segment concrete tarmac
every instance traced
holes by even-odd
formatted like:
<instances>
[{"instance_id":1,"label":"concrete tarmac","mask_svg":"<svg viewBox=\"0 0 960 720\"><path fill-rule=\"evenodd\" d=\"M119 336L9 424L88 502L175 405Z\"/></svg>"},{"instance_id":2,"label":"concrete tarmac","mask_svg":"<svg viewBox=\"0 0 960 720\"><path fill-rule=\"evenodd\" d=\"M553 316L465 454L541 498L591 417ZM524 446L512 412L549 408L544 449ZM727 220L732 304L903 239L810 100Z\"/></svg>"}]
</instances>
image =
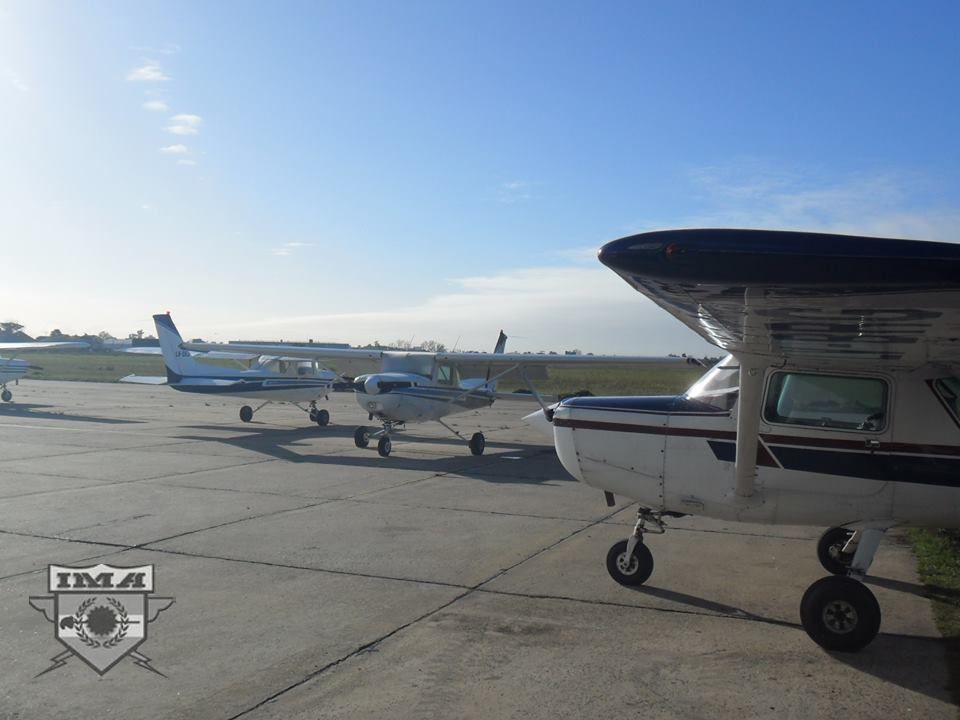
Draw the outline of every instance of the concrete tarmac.
<instances>
[{"instance_id":1,"label":"concrete tarmac","mask_svg":"<svg viewBox=\"0 0 960 720\"><path fill-rule=\"evenodd\" d=\"M811 642L799 625L798 604L807 585L825 574L814 557L819 528L753 526L686 518L672 522L668 534L648 538L657 566L646 586L628 590L609 579L603 561L610 545L630 534L634 511L624 503L608 509L601 493L576 483L559 466L549 442L519 420L531 407L514 400L451 419L462 433L485 432L487 453L477 458L438 425L413 426L395 439L391 458L354 447L353 429L367 420L348 393L330 396L331 425L320 429L292 406L267 406L248 425L238 421L239 400L186 395L161 387L27 381L14 388L15 404L0 407L0 719L156 718L664 718L956 718L945 654L908 547L896 535L885 539L868 580L884 611L880 637L859 655L828 654ZM64 649L28 597L46 595L46 565L92 566L100 562L116 566L155 565L155 594L176 598L151 624L142 651L162 677L124 658L101 677L77 658L38 677Z\"/></svg>"}]
</instances>

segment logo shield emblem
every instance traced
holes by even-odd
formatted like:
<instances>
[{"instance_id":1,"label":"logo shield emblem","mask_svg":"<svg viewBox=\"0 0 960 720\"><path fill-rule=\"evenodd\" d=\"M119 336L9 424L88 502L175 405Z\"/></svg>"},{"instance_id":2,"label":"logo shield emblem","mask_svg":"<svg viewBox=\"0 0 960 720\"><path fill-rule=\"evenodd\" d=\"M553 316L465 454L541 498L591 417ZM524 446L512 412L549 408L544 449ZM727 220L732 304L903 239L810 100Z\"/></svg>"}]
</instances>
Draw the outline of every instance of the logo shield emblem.
<instances>
[{"instance_id":1,"label":"logo shield emblem","mask_svg":"<svg viewBox=\"0 0 960 720\"><path fill-rule=\"evenodd\" d=\"M162 675L137 648L146 641L149 623L175 602L173 597L153 597L154 566L121 567L99 564L87 567L48 566L48 588L51 595L30 597L30 604L55 625L55 638L68 649L53 658L53 664L39 675L62 666L71 655L75 655L102 676L129 654L138 666Z\"/></svg>"}]
</instances>

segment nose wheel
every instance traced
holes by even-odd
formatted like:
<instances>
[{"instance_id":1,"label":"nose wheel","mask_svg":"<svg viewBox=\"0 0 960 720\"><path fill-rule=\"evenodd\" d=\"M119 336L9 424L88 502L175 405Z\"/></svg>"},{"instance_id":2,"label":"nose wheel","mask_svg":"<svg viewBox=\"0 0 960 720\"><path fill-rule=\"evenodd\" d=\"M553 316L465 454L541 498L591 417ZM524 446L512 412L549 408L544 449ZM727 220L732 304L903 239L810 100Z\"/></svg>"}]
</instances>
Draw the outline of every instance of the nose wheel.
<instances>
[{"instance_id":1,"label":"nose wheel","mask_svg":"<svg viewBox=\"0 0 960 720\"><path fill-rule=\"evenodd\" d=\"M12 392L5 387L0 393L0 398L4 402L11 402L13 397Z\"/></svg>"},{"instance_id":2,"label":"nose wheel","mask_svg":"<svg viewBox=\"0 0 960 720\"><path fill-rule=\"evenodd\" d=\"M654 567L653 555L641 539L635 543L632 551L628 550L629 540L623 540L614 544L607 553L606 564L609 575L618 583L625 586L637 586L643 584L652 574Z\"/></svg>"},{"instance_id":3,"label":"nose wheel","mask_svg":"<svg viewBox=\"0 0 960 720\"><path fill-rule=\"evenodd\" d=\"M315 407L311 407L309 411L309 417L311 421L317 423L317 425L322 427L328 425L330 421L330 415L328 410L324 409L319 409Z\"/></svg>"},{"instance_id":4,"label":"nose wheel","mask_svg":"<svg viewBox=\"0 0 960 720\"><path fill-rule=\"evenodd\" d=\"M654 562L652 554L643 541L643 535L648 532L663 534L666 528L661 514L645 508L639 508L637 512L638 517L632 534L628 539L617 542L608 551L606 565L608 572L615 581L624 586L637 586L642 584L653 574ZM647 522L651 523L651 527L647 527Z\"/></svg>"}]
</instances>

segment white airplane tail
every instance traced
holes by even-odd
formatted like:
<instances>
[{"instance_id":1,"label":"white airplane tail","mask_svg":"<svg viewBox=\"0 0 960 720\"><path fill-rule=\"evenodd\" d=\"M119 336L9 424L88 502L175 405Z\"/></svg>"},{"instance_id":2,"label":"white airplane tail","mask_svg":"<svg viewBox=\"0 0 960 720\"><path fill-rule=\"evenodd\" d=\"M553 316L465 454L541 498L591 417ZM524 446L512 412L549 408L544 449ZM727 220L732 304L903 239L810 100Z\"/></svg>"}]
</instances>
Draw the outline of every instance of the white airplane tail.
<instances>
[{"instance_id":1,"label":"white airplane tail","mask_svg":"<svg viewBox=\"0 0 960 720\"><path fill-rule=\"evenodd\" d=\"M505 351L506 343L508 338L501 328L494 350L494 354L503 354ZM491 369L488 368L486 380L488 381L485 384L488 389L496 393L497 381L490 382Z\"/></svg>"},{"instance_id":2,"label":"white airplane tail","mask_svg":"<svg viewBox=\"0 0 960 720\"><path fill-rule=\"evenodd\" d=\"M173 383L179 382L185 376L210 375L210 368L193 360L190 352L181 348L183 340L170 315L166 313L153 316L167 373L168 382Z\"/></svg>"}]
</instances>

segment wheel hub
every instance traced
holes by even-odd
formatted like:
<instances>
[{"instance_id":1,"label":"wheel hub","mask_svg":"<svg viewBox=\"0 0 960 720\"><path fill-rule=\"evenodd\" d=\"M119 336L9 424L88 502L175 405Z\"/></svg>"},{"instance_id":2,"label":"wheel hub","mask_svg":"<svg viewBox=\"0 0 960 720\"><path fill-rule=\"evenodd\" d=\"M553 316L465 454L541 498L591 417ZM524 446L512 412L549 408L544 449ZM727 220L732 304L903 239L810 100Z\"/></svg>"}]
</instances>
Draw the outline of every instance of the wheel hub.
<instances>
[{"instance_id":1,"label":"wheel hub","mask_svg":"<svg viewBox=\"0 0 960 720\"><path fill-rule=\"evenodd\" d=\"M632 555L628 557L626 553L621 553L618 557L616 562L618 570L625 575L631 575L636 573L639 567L639 562L636 556Z\"/></svg>"},{"instance_id":2,"label":"wheel hub","mask_svg":"<svg viewBox=\"0 0 960 720\"><path fill-rule=\"evenodd\" d=\"M856 610L849 602L842 600L835 600L826 604L822 613L822 618L825 626L833 632L837 634L842 635L852 632L856 627L858 622L858 615Z\"/></svg>"}]
</instances>

